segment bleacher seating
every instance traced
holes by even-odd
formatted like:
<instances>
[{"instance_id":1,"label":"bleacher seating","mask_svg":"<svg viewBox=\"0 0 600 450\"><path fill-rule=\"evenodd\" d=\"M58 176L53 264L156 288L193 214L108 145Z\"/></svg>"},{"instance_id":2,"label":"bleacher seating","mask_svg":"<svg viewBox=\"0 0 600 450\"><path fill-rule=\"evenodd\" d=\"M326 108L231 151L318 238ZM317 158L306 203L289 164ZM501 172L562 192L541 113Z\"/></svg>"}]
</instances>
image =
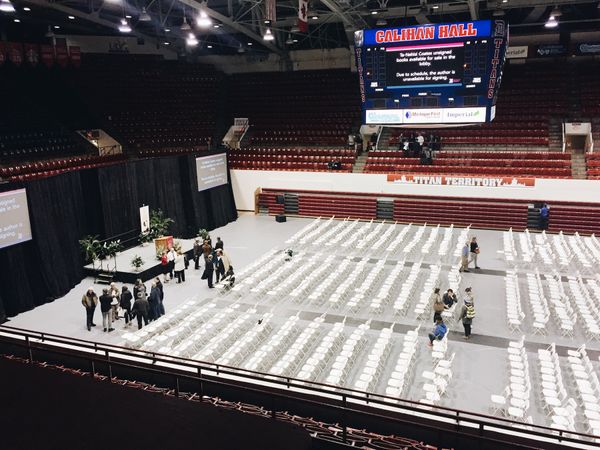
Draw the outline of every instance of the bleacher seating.
<instances>
[{"instance_id":1,"label":"bleacher seating","mask_svg":"<svg viewBox=\"0 0 600 450\"><path fill-rule=\"evenodd\" d=\"M589 179L600 179L600 153L588 153L586 155L587 177Z\"/></svg>"},{"instance_id":2,"label":"bleacher seating","mask_svg":"<svg viewBox=\"0 0 600 450\"><path fill-rule=\"evenodd\" d=\"M393 172L408 172L440 174L523 176L562 178L571 178L571 155L567 153L549 152L496 152L482 151L478 152L466 151L438 151L432 165L420 165L418 159L403 157L402 151L373 151L369 153L365 168L365 172L375 173L380 172L386 173Z\"/></svg>"},{"instance_id":3,"label":"bleacher seating","mask_svg":"<svg viewBox=\"0 0 600 450\"><path fill-rule=\"evenodd\" d=\"M338 171L350 172L356 159L356 151L347 149L302 147L282 148L272 148L251 147L238 150L230 150L228 157L231 168L238 169L282 170L329 171L328 162L337 161L341 163L341 167Z\"/></svg>"}]
</instances>

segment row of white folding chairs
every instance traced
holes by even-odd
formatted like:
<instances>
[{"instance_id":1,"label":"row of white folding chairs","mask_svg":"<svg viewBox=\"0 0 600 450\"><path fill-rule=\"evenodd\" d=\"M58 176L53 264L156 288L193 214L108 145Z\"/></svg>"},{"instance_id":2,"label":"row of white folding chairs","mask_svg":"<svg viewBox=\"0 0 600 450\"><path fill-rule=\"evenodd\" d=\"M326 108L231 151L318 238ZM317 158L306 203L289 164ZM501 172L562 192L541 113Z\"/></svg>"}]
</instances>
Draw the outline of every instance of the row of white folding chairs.
<instances>
[{"instance_id":1,"label":"row of white folding chairs","mask_svg":"<svg viewBox=\"0 0 600 450\"><path fill-rule=\"evenodd\" d=\"M512 263L517 259L517 254L514 239L514 235L511 227L507 232L503 232L503 247L502 251L504 258L507 262Z\"/></svg>"},{"instance_id":2,"label":"row of white folding chairs","mask_svg":"<svg viewBox=\"0 0 600 450\"><path fill-rule=\"evenodd\" d=\"M369 306L372 312L380 312L381 306L377 299L372 297L374 293L373 291L376 286L381 284L381 280L385 272L385 268L386 260L379 260L368 274L360 288L356 288L357 291L362 291L369 297L374 299Z\"/></svg>"},{"instance_id":3,"label":"row of white folding chairs","mask_svg":"<svg viewBox=\"0 0 600 450\"><path fill-rule=\"evenodd\" d=\"M590 360L584 344L578 350L568 350L568 360L570 369L573 376L574 384L580 400L586 425L586 432L600 437L600 381L591 360Z\"/></svg>"},{"instance_id":4,"label":"row of white folding chairs","mask_svg":"<svg viewBox=\"0 0 600 450\"><path fill-rule=\"evenodd\" d=\"M589 251L587 247L580 236L576 231L575 235L571 235L565 238L568 244L576 258L579 266L583 272L588 273L595 267L595 263L600 263L600 260L594 262L594 257Z\"/></svg>"},{"instance_id":5,"label":"row of white folding chairs","mask_svg":"<svg viewBox=\"0 0 600 450\"><path fill-rule=\"evenodd\" d=\"M196 327L207 319L209 313L213 313L216 303L208 303L195 310L190 314L185 316L185 319L175 323L171 326L159 329L157 332L145 331L151 323L136 332L129 334L126 333L123 337L134 346L138 348L151 351L156 349L159 343L169 340L179 341L192 334Z\"/></svg>"},{"instance_id":6,"label":"row of white folding chairs","mask_svg":"<svg viewBox=\"0 0 600 450\"><path fill-rule=\"evenodd\" d=\"M470 225L466 228L462 229L462 230L457 240L453 256L454 256L455 259L461 257L462 253L462 250L465 244L468 240L468 238L470 231Z\"/></svg>"},{"instance_id":7,"label":"row of white folding chairs","mask_svg":"<svg viewBox=\"0 0 600 450\"><path fill-rule=\"evenodd\" d=\"M394 233L398 233L398 227L396 222L392 225L388 225L387 230L378 237L376 235L376 239L371 246L371 250L380 251L380 249L384 249L388 247L387 243L388 244L394 234Z\"/></svg>"},{"instance_id":8,"label":"row of white folding chairs","mask_svg":"<svg viewBox=\"0 0 600 450\"><path fill-rule=\"evenodd\" d=\"M339 351L344 338L344 322L336 322L317 347L303 365L296 377L302 380L306 380L315 381L319 376L326 365Z\"/></svg>"},{"instance_id":9,"label":"row of white folding chairs","mask_svg":"<svg viewBox=\"0 0 600 450\"><path fill-rule=\"evenodd\" d=\"M448 254L452 242L454 230L454 226L452 223L449 227L445 228L444 233L442 240L439 245L437 252L439 257L444 260Z\"/></svg>"},{"instance_id":10,"label":"row of white folding chairs","mask_svg":"<svg viewBox=\"0 0 600 450\"><path fill-rule=\"evenodd\" d=\"M426 230L427 225L425 222L425 224L417 229L417 231L411 240L405 246L402 251L405 255L409 255L417 245L418 245L420 249L420 241L422 238Z\"/></svg>"},{"instance_id":11,"label":"row of white folding chairs","mask_svg":"<svg viewBox=\"0 0 600 450\"><path fill-rule=\"evenodd\" d=\"M305 256L306 255L300 255L300 259L295 256L289 262L294 264L295 270L284 279L277 283L272 283L271 289L266 292L267 295L278 298L289 293L290 290L297 286L300 281L306 279L313 271L316 266L321 264L321 262L318 258Z\"/></svg>"},{"instance_id":12,"label":"row of white folding chairs","mask_svg":"<svg viewBox=\"0 0 600 450\"><path fill-rule=\"evenodd\" d=\"M405 313L408 306L409 299L412 298L413 293L415 289L417 280L421 273L421 261L417 262L414 262L410 271L407 278L403 282L394 305L395 312L398 314Z\"/></svg>"},{"instance_id":13,"label":"row of white folding chairs","mask_svg":"<svg viewBox=\"0 0 600 450\"><path fill-rule=\"evenodd\" d=\"M582 238L585 245L592 256L593 259L596 265L600 263L600 242L594 234L586 238Z\"/></svg>"},{"instance_id":14,"label":"row of white folding chairs","mask_svg":"<svg viewBox=\"0 0 600 450\"><path fill-rule=\"evenodd\" d=\"M212 362L219 358L224 351L232 346L235 341L253 325L256 321L255 317L256 313L256 309L250 309L238 317L234 320L229 322L208 340L203 343L202 349L195 354L192 359L209 362Z\"/></svg>"},{"instance_id":15,"label":"row of white folding chairs","mask_svg":"<svg viewBox=\"0 0 600 450\"><path fill-rule=\"evenodd\" d=\"M399 355L395 366L387 382L387 386L385 390L386 395L395 398L401 398L406 388L410 386L412 376L414 369L414 363L418 347L418 334L421 324L416 329L408 331L404 337L402 350Z\"/></svg>"},{"instance_id":16,"label":"row of white folding chairs","mask_svg":"<svg viewBox=\"0 0 600 450\"><path fill-rule=\"evenodd\" d=\"M448 345L448 335L450 330L448 328L447 332L441 340L437 340L437 339L433 341L432 353L431 354L434 361L440 360L444 359L447 351Z\"/></svg>"},{"instance_id":17,"label":"row of white folding chairs","mask_svg":"<svg viewBox=\"0 0 600 450\"><path fill-rule=\"evenodd\" d=\"M354 247L362 252L371 248L374 240L382 234L382 231L385 226L385 221L379 223L375 226L371 228L367 234L361 234Z\"/></svg>"},{"instance_id":18,"label":"row of white folding chairs","mask_svg":"<svg viewBox=\"0 0 600 450\"><path fill-rule=\"evenodd\" d=\"M229 366L237 366L240 361L248 354L250 350L255 349L259 342L263 340L272 330L271 322L273 317L273 313L266 313L261 319L261 321L244 333L242 337L234 342L216 361L219 364Z\"/></svg>"},{"instance_id":19,"label":"row of white folding chairs","mask_svg":"<svg viewBox=\"0 0 600 450\"><path fill-rule=\"evenodd\" d=\"M392 270L381 284L379 289L372 299L370 307L372 309L379 309L388 304L391 299L392 293L397 286L399 281L401 281L400 275L405 268L404 264L404 260L398 261Z\"/></svg>"},{"instance_id":20,"label":"row of white folding chairs","mask_svg":"<svg viewBox=\"0 0 600 450\"><path fill-rule=\"evenodd\" d=\"M357 356L361 351L365 344L364 335L370 326L370 320L367 323L359 325L343 343L342 350L336 357L324 381L327 384L335 386L341 386L345 383L350 371L353 366Z\"/></svg>"},{"instance_id":21,"label":"row of white folding chairs","mask_svg":"<svg viewBox=\"0 0 600 450\"><path fill-rule=\"evenodd\" d=\"M334 225L334 218L333 216L326 220L320 220L316 227L312 229L307 233L303 234L297 241L299 245L303 246L308 245L312 242L319 236L327 231L330 227Z\"/></svg>"},{"instance_id":22,"label":"row of white folding chairs","mask_svg":"<svg viewBox=\"0 0 600 450\"><path fill-rule=\"evenodd\" d=\"M441 266L432 264L430 266L430 273L422 288L421 294L419 300L414 309L414 313L417 319L422 320L427 318L428 314L432 307L430 300L432 293L439 283L440 274L441 270Z\"/></svg>"},{"instance_id":23,"label":"row of white folding chairs","mask_svg":"<svg viewBox=\"0 0 600 450\"><path fill-rule=\"evenodd\" d=\"M158 352L175 356L181 356L190 357L194 354L204 345L205 341L220 331L224 324L228 323L239 314L239 305L235 304L218 311L207 320L199 325L190 333L179 333L175 336L167 335L164 341L158 339L159 347Z\"/></svg>"},{"instance_id":24,"label":"row of white folding chairs","mask_svg":"<svg viewBox=\"0 0 600 450\"><path fill-rule=\"evenodd\" d=\"M320 316L312 320L308 325L300 334L280 359L270 368L269 373L275 375L284 376L294 374L299 361L306 357L306 353L310 347L319 342L319 336L321 332L321 327L324 321L324 317Z\"/></svg>"},{"instance_id":25,"label":"row of white folding chairs","mask_svg":"<svg viewBox=\"0 0 600 450\"><path fill-rule=\"evenodd\" d=\"M282 265L282 259L274 256L264 261L262 265L257 267L254 271L245 276L238 276L239 281L236 284L231 290L237 292L239 291L244 292L257 285L261 281L267 278L273 272Z\"/></svg>"},{"instance_id":26,"label":"row of white folding chairs","mask_svg":"<svg viewBox=\"0 0 600 450\"><path fill-rule=\"evenodd\" d=\"M253 274L260 268L268 261L272 259L275 255L279 253L279 249L271 249L271 250L262 255L262 256L249 265L244 267L242 270L236 271L236 275L240 280L244 279Z\"/></svg>"},{"instance_id":27,"label":"row of white folding chairs","mask_svg":"<svg viewBox=\"0 0 600 450\"><path fill-rule=\"evenodd\" d=\"M189 316L191 310L197 307L198 303L198 299L192 299L185 302L161 317L157 320L151 322L142 329L145 331L139 330L132 332L124 333L122 337L125 341L125 346L134 348L153 336L169 328L173 327Z\"/></svg>"},{"instance_id":28,"label":"row of white folding chairs","mask_svg":"<svg viewBox=\"0 0 600 450\"><path fill-rule=\"evenodd\" d=\"M243 363L243 368L256 371L263 371L271 365L271 361L279 356L283 351L289 345L296 334L298 329L299 313L289 317L277 331L274 335L269 338L248 360Z\"/></svg>"},{"instance_id":29,"label":"row of white folding chairs","mask_svg":"<svg viewBox=\"0 0 600 450\"><path fill-rule=\"evenodd\" d=\"M373 226L373 218L368 222L360 222L352 235L343 241L340 246L337 247L337 251L342 251L342 253L353 253L356 248L357 243L360 241L365 234L368 234ZM360 251L360 255L364 255L364 250Z\"/></svg>"},{"instance_id":30,"label":"row of white folding chairs","mask_svg":"<svg viewBox=\"0 0 600 450\"><path fill-rule=\"evenodd\" d=\"M350 258L344 258L341 262L337 264L331 272L320 282L319 282L308 296L309 302L313 304L320 305L324 304L326 300L330 295L332 286L339 286L339 283L347 277L351 272L359 270L355 262Z\"/></svg>"},{"instance_id":31,"label":"row of white folding chairs","mask_svg":"<svg viewBox=\"0 0 600 450\"><path fill-rule=\"evenodd\" d=\"M439 234L440 228L439 223L436 227L432 228L429 235L427 239L420 247L420 253L423 255L429 255L432 247L437 242Z\"/></svg>"},{"instance_id":32,"label":"row of white folding chairs","mask_svg":"<svg viewBox=\"0 0 600 450\"><path fill-rule=\"evenodd\" d=\"M384 250L387 254L393 253L403 244L408 236L412 235L412 231L413 227L412 223L409 224L400 230L400 231L388 245Z\"/></svg>"},{"instance_id":33,"label":"row of white folding chairs","mask_svg":"<svg viewBox=\"0 0 600 450\"><path fill-rule=\"evenodd\" d=\"M599 312L600 306L588 289L586 285L580 277L568 277L568 283L576 310L583 323L584 331L588 339L600 339L600 328L598 324L600 320L600 316ZM589 286L592 286L595 280L589 280L593 283Z\"/></svg>"},{"instance_id":34,"label":"row of white folding chairs","mask_svg":"<svg viewBox=\"0 0 600 450\"><path fill-rule=\"evenodd\" d=\"M509 270L505 276L507 311L507 322L508 326L511 331L521 331L522 320L526 317L522 309L518 277L516 271Z\"/></svg>"},{"instance_id":35,"label":"row of white folding chairs","mask_svg":"<svg viewBox=\"0 0 600 450\"><path fill-rule=\"evenodd\" d=\"M320 263L315 270L310 273L310 277L304 279L293 289L289 292L288 296L299 301L304 300L303 295L313 284L318 283L322 275L326 274L334 268L335 255L331 254L323 258L322 255L315 255L314 258Z\"/></svg>"},{"instance_id":36,"label":"row of white folding chairs","mask_svg":"<svg viewBox=\"0 0 600 450\"><path fill-rule=\"evenodd\" d=\"M555 272L554 275L546 275L550 297L549 303L560 328L562 336L574 337L575 324L577 321L576 315L569 298L566 294L562 282L561 276Z\"/></svg>"},{"instance_id":37,"label":"row of white folding chairs","mask_svg":"<svg viewBox=\"0 0 600 450\"><path fill-rule=\"evenodd\" d=\"M445 394L448 386L452 377L452 364L455 357L455 352L447 359L436 360L432 371L423 371L422 376L426 381L423 386L425 393L424 403L435 404L440 401Z\"/></svg>"},{"instance_id":38,"label":"row of white folding chairs","mask_svg":"<svg viewBox=\"0 0 600 450\"><path fill-rule=\"evenodd\" d=\"M344 244L351 240L351 236L356 235L356 229L361 226L359 219L352 221L347 221L342 231L340 232L331 239L324 244L325 246L339 248L340 242Z\"/></svg>"},{"instance_id":39,"label":"row of white folding chairs","mask_svg":"<svg viewBox=\"0 0 600 450\"><path fill-rule=\"evenodd\" d=\"M250 287L249 291L256 296L261 296L267 292L274 285L278 284L289 275L290 277L303 261L302 254L298 254L289 261L284 261L284 257L280 255L274 258L278 263L271 272L267 274L262 278L254 278L254 282L252 287Z\"/></svg>"},{"instance_id":40,"label":"row of white folding chairs","mask_svg":"<svg viewBox=\"0 0 600 450\"><path fill-rule=\"evenodd\" d=\"M519 238L520 256L518 256L519 261L521 261L526 264L532 264L536 259L537 254L532 240L531 235L527 228L524 232L519 234Z\"/></svg>"},{"instance_id":41,"label":"row of white folding chairs","mask_svg":"<svg viewBox=\"0 0 600 450\"><path fill-rule=\"evenodd\" d=\"M307 244L314 247L319 247L319 248L323 246L346 228L346 224L348 223L348 219L346 217L345 219L336 221L334 225L328 228L325 232L320 234L314 239Z\"/></svg>"},{"instance_id":42,"label":"row of white folding chairs","mask_svg":"<svg viewBox=\"0 0 600 450\"><path fill-rule=\"evenodd\" d=\"M528 295L530 306L533 316L533 334L545 334L547 333L546 329L550 314L549 308L543 289L539 273L536 268L535 273L527 273L526 276L528 287Z\"/></svg>"},{"instance_id":43,"label":"row of white folding chairs","mask_svg":"<svg viewBox=\"0 0 600 450\"><path fill-rule=\"evenodd\" d=\"M509 369L508 375L509 375L508 383L502 394L491 394L492 412L495 414L499 412L513 419L520 420L525 420L530 404L531 382L530 380L528 356L524 344L524 336L518 341L510 341L507 350Z\"/></svg>"},{"instance_id":44,"label":"row of white folding chairs","mask_svg":"<svg viewBox=\"0 0 600 450\"><path fill-rule=\"evenodd\" d=\"M360 281L367 277L371 272L371 268L368 258L363 258L355 264L352 271L347 276L342 278L340 282L337 283L337 287L333 293L328 297L328 305L334 308L338 308L346 304L353 293L364 292L356 287L361 285Z\"/></svg>"},{"instance_id":45,"label":"row of white folding chairs","mask_svg":"<svg viewBox=\"0 0 600 450\"><path fill-rule=\"evenodd\" d=\"M302 238L308 233L313 231L319 227L321 223L321 217L318 217L298 231L285 241L286 244L294 244Z\"/></svg>"},{"instance_id":46,"label":"row of white folding chairs","mask_svg":"<svg viewBox=\"0 0 600 450\"><path fill-rule=\"evenodd\" d=\"M371 392L375 390L391 348L393 341L393 325L389 328L383 328L380 332L376 341L371 348L360 373L354 384L355 389L365 392Z\"/></svg>"}]
</instances>

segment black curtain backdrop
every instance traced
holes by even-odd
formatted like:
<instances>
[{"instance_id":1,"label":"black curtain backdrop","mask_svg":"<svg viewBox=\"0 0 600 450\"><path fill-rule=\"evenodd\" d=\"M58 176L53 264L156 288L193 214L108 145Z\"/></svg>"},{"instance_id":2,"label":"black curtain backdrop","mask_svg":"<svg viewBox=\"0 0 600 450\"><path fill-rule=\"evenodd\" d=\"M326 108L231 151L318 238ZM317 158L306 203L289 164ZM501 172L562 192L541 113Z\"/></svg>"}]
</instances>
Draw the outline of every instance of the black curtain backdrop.
<instances>
[{"instance_id":1,"label":"black curtain backdrop","mask_svg":"<svg viewBox=\"0 0 600 450\"><path fill-rule=\"evenodd\" d=\"M237 214L231 184L225 185L201 192L197 191L195 159L192 155L141 160L100 168L67 173L26 183L3 185L1 191L26 187L33 240L0 250L0 321L63 296L83 278L83 260L78 241L85 235L96 234L105 239L134 230L140 231L139 207L148 204L151 210L160 208L175 221L170 231L175 237L188 238L194 237L200 228L214 229L237 219Z\"/></svg>"}]
</instances>

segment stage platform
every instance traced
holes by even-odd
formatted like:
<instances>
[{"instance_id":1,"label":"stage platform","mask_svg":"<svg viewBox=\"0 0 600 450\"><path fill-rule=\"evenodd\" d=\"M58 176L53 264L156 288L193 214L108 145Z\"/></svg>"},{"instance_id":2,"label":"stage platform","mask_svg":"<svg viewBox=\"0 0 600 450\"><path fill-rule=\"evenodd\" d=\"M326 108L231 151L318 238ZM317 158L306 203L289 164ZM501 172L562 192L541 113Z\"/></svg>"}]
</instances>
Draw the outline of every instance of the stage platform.
<instances>
[{"instance_id":1,"label":"stage platform","mask_svg":"<svg viewBox=\"0 0 600 450\"><path fill-rule=\"evenodd\" d=\"M133 284L139 278L146 281L162 273L162 266L156 256L154 243L147 243L149 244L137 246L120 252L116 255L116 271L112 272L115 267L114 259L103 261L103 270L97 265L88 264L84 267L86 275L92 277L97 278L99 274L110 272L114 274L113 279L114 281ZM193 254L193 249L194 239L175 239L181 241L182 249L188 256L191 261ZM137 271L131 264L131 261L136 255L141 257L144 263Z\"/></svg>"}]
</instances>

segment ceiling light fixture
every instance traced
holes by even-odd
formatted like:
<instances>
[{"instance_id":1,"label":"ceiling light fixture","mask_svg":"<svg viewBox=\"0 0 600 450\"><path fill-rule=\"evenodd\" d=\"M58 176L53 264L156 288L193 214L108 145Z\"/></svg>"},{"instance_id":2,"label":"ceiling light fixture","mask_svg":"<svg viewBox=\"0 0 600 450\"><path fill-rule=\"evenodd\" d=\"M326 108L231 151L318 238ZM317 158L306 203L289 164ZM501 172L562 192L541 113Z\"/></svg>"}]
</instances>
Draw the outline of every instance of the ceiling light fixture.
<instances>
[{"instance_id":1,"label":"ceiling light fixture","mask_svg":"<svg viewBox=\"0 0 600 450\"><path fill-rule=\"evenodd\" d=\"M212 25L212 21L204 9L203 7L200 11L199 17L197 19L197 25L202 28L207 28L211 26Z\"/></svg>"},{"instance_id":2,"label":"ceiling light fixture","mask_svg":"<svg viewBox=\"0 0 600 450\"><path fill-rule=\"evenodd\" d=\"M558 17L562 16L562 12L561 11L558 7L554 7L551 12L550 15L550 17L558 18Z\"/></svg>"},{"instance_id":3,"label":"ceiling light fixture","mask_svg":"<svg viewBox=\"0 0 600 450\"><path fill-rule=\"evenodd\" d=\"M272 33L270 28L267 28L265 33L263 37L264 40L267 41L273 41L275 38L273 34Z\"/></svg>"},{"instance_id":4,"label":"ceiling light fixture","mask_svg":"<svg viewBox=\"0 0 600 450\"><path fill-rule=\"evenodd\" d=\"M141 13L139 17L139 21L142 22L149 22L151 21L151 17L147 12L145 7L142 7L142 9Z\"/></svg>"},{"instance_id":5,"label":"ceiling light fixture","mask_svg":"<svg viewBox=\"0 0 600 450\"><path fill-rule=\"evenodd\" d=\"M122 33L130 33L132 30L127 20L124 18L125 19L121 19L121 22L118 28L118 30Z\"/></svg>"},{"instance_id":6,"label":"ceiling light fixture","mask_svg":"<svg viewBox=\"0 0 600 450\"><path fill-rule=\"evenodd\" d=\"M125 16L126 19L131 19L132 17L132 16L128 14L126 15Z\"/></svg>"},{"instance_id":7,"label":"ceiling light fixture","mask_svg":"<svg viewBox=\"0 0 600 450\"><path fill-rule=\"evenodd\" d=\"M558 26L558 22L555 17L551 16L550 16L548 20L545 24L545 28L555 28Z\"/></svg>"},{"instance_id":8,"label":"ceiling light fixture","mask_svg":"<svg viewBox=\"0 0 600 450\"><path fill-rule=\"evenodd\" d=\"M187 31L191 30L191 27L187 21L187 19L185 15L184 14L183 22L180 28L183 31Z\"/></svg>"},{"instance_id":9,"label":"ceiling light fixture","mask_svg":"<svg viewBox=\"0 0 600 450\"><path fill-rule=\"evenodd\" d=\"M75 17L71 15L69 15L68 18L70 20L75 20Z\"/></svg>"},{"instance_id":10,"label":"ceiling light fixture","mask_svg":"<svg viewBox=\"0 0 600 450\"><path fill-rule=\"evenodd\" d=\"M28 12L32 10L28 7L24 7L23 10L23 11L27 11Z\"/></svg>"},{"instance_id":11,"label":"ceiling light fixture","mask_svg":"<svg viewBox=\"0 0 600 450\"><path fill-rule=\"evenodd\" d=\"M20 23L21 22L20 19L14 19L13 21L16 23Z\"/></svg>"},{"instance_id":12,"label":"ceiling light fixture","mask_svg":"<svg viewBox=\"0 0 600 450\"><path fill-rule=\"evenodd\" d=\"M163 41L163 45L167 46L170 45L170 42L165 41L164 43Z\"/></svg>"},{"instance_id":13,"label":"ceiling light fixture","mask_svg":"<svg viewBox=\"0 0 600 450\"><path fill-rule=\"evenodd\" d=\"M214 23L213 28L217 29L221 27L221 25L219 24L215 24Z\"/></svg>"},{"instance_id":14,"label":"ceiling light fixture","mask_svg":"<svg viewBox=\"0 0 600 450\"><path fill-rule=\"evenodd\" d=\"M248 42L247 44L248 46L252 46L254 44L252 42Z\"/></svg>"},{"instance_id":15,"label":"ceiling light fixture","mask_svg":"<svg viewBox=\"0 0 600 450\"><path fill-rule=\"evenodd\" d=\"M374 10L369 13L372 15L377 15L378 13L378 11Z\"/></svg>"},{"instance_id":16,"label":"ceiling light fixture","mask_svg":"<svg viewBox=\"0 0 600 450\"><path fill-rule=\"evenodd\" d=\"M54 25L54 29L60 29L60 26L56 25Z\"/></svg>"},{"instance_id":17,"label":"ceiling light fixture","mask_svg":"<svg viewBox=\"0 0 600 450\"><path fill-rule=\"evenodd\" d=\"M207 44L207 49L212 49L213 47L213 46L209 44L208 46Z\"/></svg>"},{"instance_id":18,"label":"ceiling light fixture","mask_svg":"<svg viewBox=\"0 0 600 450\"><path fill-rule=\"evenodd\" d=\"M293 38L292 38L291 34L292 33L288 34L287 40L285 41L286 45L291 45L295 42L293 42Z\"/></svg>"},{"instance_id":19,"label":"ceiling light fixture","mask_svg":"<svg viewBox=\"0 0 600 450\"><path fill-rule=\"evenodd\" d=\"M10 13L15 12L15 9L10 0L0 0L0 11Z\"/></svg>"},{"instance_id":20,"label":"ceiling light fixture","mask_svg":"<svg viewBox=\"0 0 600 450\"><path fill-rule=\"evenodd\" d=\"M198 45L198 41L196 37L193 33L190 32L187 37L186 42L187 46L192 47L194 47Z\"/></svg>"},{"instance_id":21,"label":"ceiling light fixture","mask_svg":"<svg viewBox=\"0 0 600 450\"><path fill-rule=\"evenodd\" d=\"M316 15L314 15L310 17L312 18L310 19L314 20L318 20L319 17Z\"/></svg>"},{"instance_id":22,"label":"ceiling light fixture","mask_svg":"<svg viewBox=\"0 0 600 450\"><path fill-rule=\"evenodd\" d=\"M169 28L165 28L164 31L166 32L170 32L171 30Z\"/></svg>"}]
</instances>

